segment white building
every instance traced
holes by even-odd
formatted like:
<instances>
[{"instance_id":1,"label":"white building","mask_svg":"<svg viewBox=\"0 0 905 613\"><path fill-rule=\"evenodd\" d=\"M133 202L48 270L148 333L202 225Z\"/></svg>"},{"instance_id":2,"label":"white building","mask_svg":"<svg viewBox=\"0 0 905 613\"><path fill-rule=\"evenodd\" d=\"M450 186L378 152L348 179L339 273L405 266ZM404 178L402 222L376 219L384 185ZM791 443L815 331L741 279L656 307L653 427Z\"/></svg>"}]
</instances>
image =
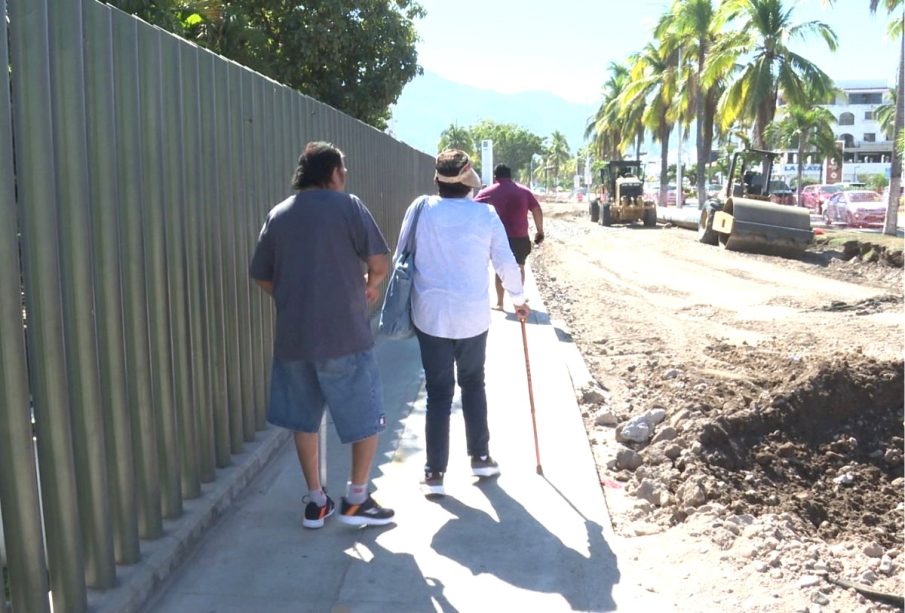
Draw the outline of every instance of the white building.
<instances>
[{"instance_id":1,"label":"white building","mask_svg":"<svg viewBox=\"0 0 905 613\"><path fill-rule=\"evenodd\" d=\"M823 105L837 118L833 130L837 140L844 142L842 180L851 181L868 174L880 174L889 175L893 149L892 134L884 133L876 119L876 109L883 104L891 102L888 85L883 80L866 80L862 81L840 81L836 83L839 91L833 104ZM816 180L825 180L822 174L822 159L806 154L803 176ZM797 169L796 160L797 152L787 150L783 166L776 169L777 173L789 177L795 176Z\"/></svg>"}]
</instances>

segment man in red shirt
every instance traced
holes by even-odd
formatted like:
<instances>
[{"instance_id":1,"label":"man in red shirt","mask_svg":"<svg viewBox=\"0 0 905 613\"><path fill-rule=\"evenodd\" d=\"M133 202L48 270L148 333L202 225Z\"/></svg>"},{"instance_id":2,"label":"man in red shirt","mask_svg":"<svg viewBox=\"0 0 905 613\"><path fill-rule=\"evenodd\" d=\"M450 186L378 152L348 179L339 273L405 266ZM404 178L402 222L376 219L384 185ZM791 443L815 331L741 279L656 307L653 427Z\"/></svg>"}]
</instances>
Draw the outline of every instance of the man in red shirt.
<instances>
[{"instance_id":1,"label":"man in red shirt","mask_svg":"<svg viewBox=\"0 0 905 613\"><path fill-rule=\"evenodd\" d=\"M524 281L524 267L527 257L531 250L527 217L529 210L533 216L536 230L533 244L540 244L544 239L542 209L531 191L526 187L511 180L511 168L504 164L498 164L494 169L494 184L481 190L474 199L479 202L489 203L495 208L505 228L511 249L520 268L523 283ZM502 310L503 306L504 289L500 277L496 276L496 289L497 303L496 308Z\"/></svg>"}]
</instances>

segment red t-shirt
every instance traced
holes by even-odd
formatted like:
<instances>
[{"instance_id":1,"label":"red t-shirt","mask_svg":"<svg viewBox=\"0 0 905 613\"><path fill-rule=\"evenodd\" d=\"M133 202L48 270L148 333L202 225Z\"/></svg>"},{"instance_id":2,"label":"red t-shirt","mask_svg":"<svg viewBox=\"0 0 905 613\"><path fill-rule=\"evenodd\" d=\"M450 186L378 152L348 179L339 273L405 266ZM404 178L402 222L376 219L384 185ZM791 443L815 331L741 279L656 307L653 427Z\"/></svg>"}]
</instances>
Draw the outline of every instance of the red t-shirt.
<instances>
[{"instance_id":1,"label":"red t-shirt","mask_svg":"<svg viewBox=\"0 0 905 613\"><path fill-rule=\"evenodd\" d=\"M488 203L493 205L504 226L508 237L517 238L529 236L527 216L528 212L541 207L531 191L526 187L516 183L509 179L500 179L495 183L481 190L475 198L476 201Z\"/></svg>"}]
</instances>

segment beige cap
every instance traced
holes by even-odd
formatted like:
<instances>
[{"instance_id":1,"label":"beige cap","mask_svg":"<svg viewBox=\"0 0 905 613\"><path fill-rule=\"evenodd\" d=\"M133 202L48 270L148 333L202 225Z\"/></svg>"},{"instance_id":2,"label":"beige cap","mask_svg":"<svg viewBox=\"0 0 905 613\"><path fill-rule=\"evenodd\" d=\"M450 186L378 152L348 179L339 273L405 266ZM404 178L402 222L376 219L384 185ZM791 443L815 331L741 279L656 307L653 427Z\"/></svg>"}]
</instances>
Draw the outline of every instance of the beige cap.
<instances>
[{"instance_id":1,"label":"beige cap","mask_svg":"<svg viewBox=\"0 0 905 613\"><path fill-rule=\"evenodd\" d=\"M451 149L441 152L437 157L437 168L442 165L448 169L452 163L453 164L457 161L464 162L461 167L454 165L452 167L458 169L458 174L454 176L448 176L435 171L435 180L439 182L450 184L460 183L473 188L477 188L481 187L481 179L477 173L473 168L467 155L459 150Z\"/></svg>"}]
</instances>

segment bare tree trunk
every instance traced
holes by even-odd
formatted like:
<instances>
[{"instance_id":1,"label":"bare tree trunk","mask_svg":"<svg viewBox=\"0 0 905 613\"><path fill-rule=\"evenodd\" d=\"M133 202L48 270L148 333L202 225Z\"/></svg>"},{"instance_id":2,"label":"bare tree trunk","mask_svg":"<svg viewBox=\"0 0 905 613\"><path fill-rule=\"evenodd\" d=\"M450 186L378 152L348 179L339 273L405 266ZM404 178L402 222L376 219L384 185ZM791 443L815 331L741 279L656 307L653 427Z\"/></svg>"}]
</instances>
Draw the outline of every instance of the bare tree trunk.
<instances>
[{"instance_id":1,"label":"bare tree trunk","mask_svg":"<svg viewBox=\"0 0 905 613\"><path fill-rule=\"evenodd\" d=\"M905 109L902 102L905 101L905 26L900 38L900 59L898 73L897 95L893 136L893 142L889 196L884 229L884 234L895 236L897 231L899 194L902 183L902 153L898 142L905 123ZM903 27L905 25L905 11L902 12Z\"/></svg>"},{"instance_id":2,"label":"bare tree trunk","mask_svg":"<svg viewBox=\"0 0 905 613\"><path fill-rule=\"evenodd\" d=\"M659 206L667 206L668 170L668 157L669 137L671 130L670 128L661 128L660 132L661 154L661 161L660 184L658 202ZM677 193L677 203L678 201L678 191Z\"/></svg>"},{"instance_id":3,"label":"bare tree trunk","mask_svg":"<svg viewBox=\"0 0 905 613\"><path fill-rule=\"evenodd\" d=\"M698 54L698 71L696 77L695 107L696 115L696 143L697 165L696 173L697 197L700 206L706 199L706 164L709 160L706 149L704 124L705 120L705 99L701 77L704 67L704 48L703 41L699 41L700 50Z\"/></svg>"},{"instance_id":4,"label":"bare tree trunk","mask_svg":"<svg viewBox=\"0 0 905 613\"><path fill-rule=\"evenodd\" d=\"M797 193L796 204L801 207L802 176L803 174L803 163L802 165L803 158L805 135L799 132L798 154L797 161L797 170L796 191Z\"/></svg>"}]
</instances>

